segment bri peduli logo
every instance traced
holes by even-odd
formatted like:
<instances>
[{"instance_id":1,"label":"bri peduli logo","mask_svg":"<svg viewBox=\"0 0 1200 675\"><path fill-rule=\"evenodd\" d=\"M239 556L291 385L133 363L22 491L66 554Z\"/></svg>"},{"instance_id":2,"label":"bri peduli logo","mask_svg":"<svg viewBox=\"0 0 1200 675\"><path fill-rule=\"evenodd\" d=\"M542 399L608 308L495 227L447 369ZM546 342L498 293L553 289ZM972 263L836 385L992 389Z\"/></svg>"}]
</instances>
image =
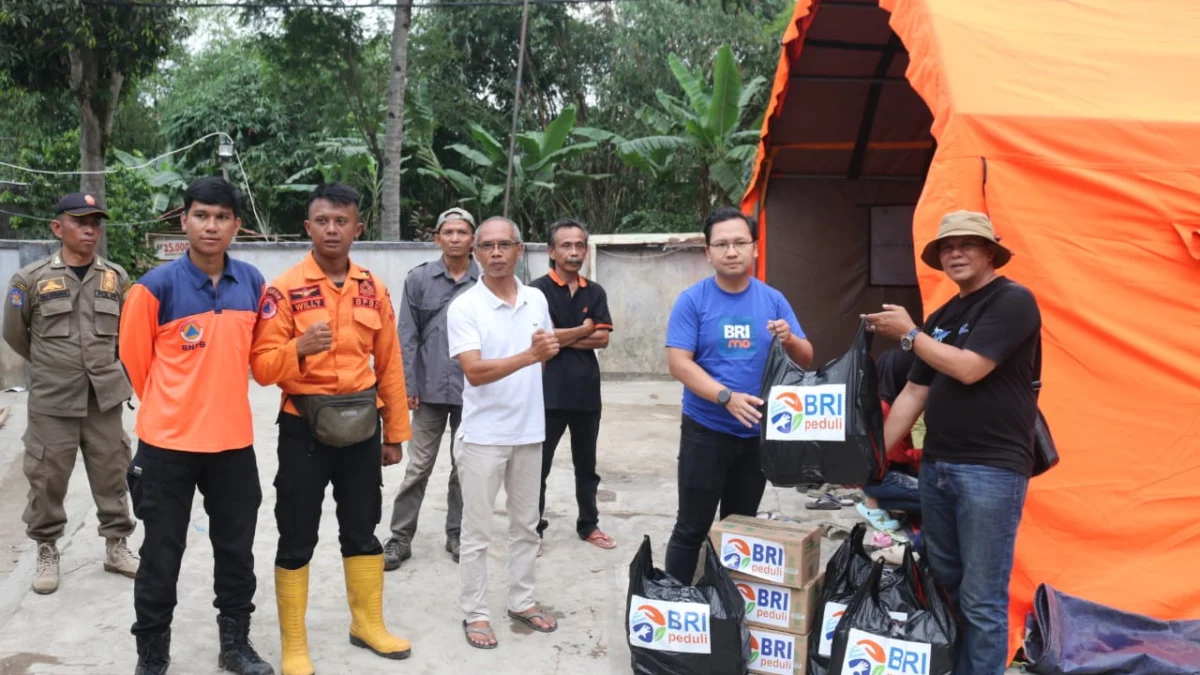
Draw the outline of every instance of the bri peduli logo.
<instances>
[{"instance_id":1,"label":"bri peduli logo","mask_svg":"<svg viewBox=\"0 0 1200 675\"><path fill-rule=\"evenodd\" d=\"M722 533L721 546L721 563L730 570L737 571L775 583L783 583L786 577L786 556L784 547L772 541L744 535L732 535L728 533Z\"/></svg>"},{"instance_id":2,"label":"bri peduli logo","mask_svg":"<svg viewBox=\"0 0 1200 675\"><path fill-rule=\"evenodd\" d=\"M750 663L752 664L758 661L760 654L760 645L756 635L750 634L750 650L751 648Z\"/></svg>"},{"instance_id":3,"label":"bri peduli logo","mask_svg":"<svg viewBox=\"0 0 1200 675\"><path fill-rule=\"evenodd\" d=\"M728 568L735 570L742 570L750 566L751 562L751 551L750 547L744 540L737 538L731 538L722 546L722 558Z\"/></svg>"},{"instance_id":4,"label":"bri peduli logo","mask_svg":"<svg viewBox=\"0 0 1200 675\"><path fill-rule=\"evenodd\" d=\"M648 605L641 605L631 617L632 631L641 642L648 644L661 641L666 632L666 620L662 613L656 608Z\"/></svg>"},{"instance_id":5,"label":"bri peduli logo","mask_svg":"<svg viewBox=\"0 0 1200 675\"><path fill-rule=\"evenodd\" d=\"M707 604L700 603L659 601L633 595L630 600L629 627L629 641L632 646L653 650L688 653L710 653L711 645L709 624L710 609Z\"/></svg>"},{"instance_id":6,"label":"bri peduli logo","mask_svg":"<svg viewBox=\"0 0 1200 675\"><path fill-rule=\"evenodd\" d=\"M855 642L848 652L845 672L849 675L884 675L886 669L885 662L886 658L883 646L873 639L863 639Z\"/></svg>"},{"instance_id":7,"label":"bri peduli logo","mask_svg":"<svg viewBox=\"0 0 1200 675\"><path fill-rule=\"evenodd\" d=\"M850 629L848 637L848 648L843 664L842 672L848 675L929 675L930 669L931 648L930 644L876 636L857 629Z\"/></svg>"},{"instance_id":8,"label":"bri peduli logo","mask_svg":"<svg viewBox=\"0 0 1200 675\"><path fill-rule=\"evenodd\" d=\"M788 434L794 429L799 429L804 419L803 406L799 396L792 392L783 392L771 401L770 416L771 424L781 433Z\"/></svg>"},{"instance_id":9,"label":"bri peduli logo","mask_svg":"<svg viewBox=\"0 0 1200 675\"><path fill-rule=\"evenodd\" d=\"M735 586L746 601L746 617L748 621L779 627L787 627L791 622L791 612L790 608L791 594L788 589L769 585L750 582L737 582Z\"/></svg>"},{"instance_id":10,"label":"bri peduli logo","mask_svg":"<svg viewBox=\"0 0 1200 675\"><path fill-rule=\"evenodd\" d=\"M792 675L795 671L796 636L773 633L755 630L752 626L750 630L751 650L750 668L755 672L771 675Z\"/></svg>"},{"instance_id":11,"label":"bri peduli logo","mask_svg":"<svg viewBox=\"0 0 1200 675\"><path fill-rule=\"evenodd\" d=\"M756 593L748 584L742 583L737 583L736 586L740 593L746 600L746 608L745 613L748 618L752 617L755 609L757 605L756 600Z\"/></svg>"}]
</instances>

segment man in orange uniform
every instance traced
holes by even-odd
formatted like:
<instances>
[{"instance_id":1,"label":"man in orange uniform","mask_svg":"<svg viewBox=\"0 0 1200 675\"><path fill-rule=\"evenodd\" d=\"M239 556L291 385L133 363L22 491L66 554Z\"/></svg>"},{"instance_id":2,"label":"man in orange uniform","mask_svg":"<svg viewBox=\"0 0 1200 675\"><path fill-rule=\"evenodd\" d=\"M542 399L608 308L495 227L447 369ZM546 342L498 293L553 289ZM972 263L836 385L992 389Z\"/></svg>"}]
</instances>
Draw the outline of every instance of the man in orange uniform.
<instances>
[{"instance_id":1,"label":"man in orange uniform","mask_svg":"<svg viewBox=\"0 0 1200 675\"><path fill-rule=\"evenodd\" d=\"M374 532L382 516L382 467L400 462L403 442L411 436L402 358L391 297L381 281L349 260L349 249L364 228L359 218L359 194L351 187L336 183L318 186L310 199L305 229L313 241L312 251L303 261L280 276L267 289L260 307L251 359L253 375L263 385L278 384L283 391L279 430L276 518L280 537L276 557L276 590L282 645L282 674L310 675L315 671L308 653L305 620L308 593L309 565L316 543L325 488L332 481L351 616L350 642L386 658L405 659L412 652L408 641L389 634L382 617L383 549ZM381 443L379 421L381 413L385 440Z\"/></svg>"},{"instance_id":2,"label":"man in orange uniform","mask_svg":"<svg viewBox=\"0 0 1200 675\"><path fill-rule=\"evenodd\" d=\"M214 584L220 641L219 667L243 675L273 675L274 671L251 648L248 636L256 584L252 547L262 495L253 445L253 424L248 392L248 364L253 328L264 285L262 274L253 266L230 258L225 252L240 226L240 195L233 185L215 176L194 180L185 193L181 223L190 243L187 255L147 272L128 292L120 320L118 352L140 403L135 430L140 443L126 476L134 514L143 521L144 531L140 565L134 582L135 625L138 659L135 675L164 675L169 665L170 628L177 599L176 587L191 520L192 502L197 489L203 496L214 560Z\"/></svg>"}]
</instances>

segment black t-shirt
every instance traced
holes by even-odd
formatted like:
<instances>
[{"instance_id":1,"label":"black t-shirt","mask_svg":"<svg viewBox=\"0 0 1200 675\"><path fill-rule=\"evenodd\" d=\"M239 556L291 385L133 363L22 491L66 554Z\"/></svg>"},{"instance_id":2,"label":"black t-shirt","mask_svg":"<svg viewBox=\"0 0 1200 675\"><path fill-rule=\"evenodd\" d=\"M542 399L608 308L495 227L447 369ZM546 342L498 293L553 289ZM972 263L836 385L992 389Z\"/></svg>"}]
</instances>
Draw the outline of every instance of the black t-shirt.
<instances>
[{"instance_id":1,"label":"black t-shirt","mask_svg":"<svg viewBox=\"0 0 1200 675\"><path fill-rule=\"evenodd\" d=\"M89 263L81 266L70 266L70 268L81 282L85 276L90 269L93 263Z\"/></svg>"},{"instance_id":2,"label":"black t-shirt","mask_svg":"<svg viewBox=\"0 0 1200 675\"><path fill-rule=\"evenodd\" d=\"M547 362L543 380L545 407L549 410L601 411L599 363L594 350L565 347L554 358ZM548 275L533 280L530 284L545 294L555 330L580 327L586 318L591 318L597 329L613 329L605 292L599 284L580 277L578 287L573 297L569 285L561 281L552 270Z\"/></svg>"},{"instance_id":3,"label":"black t-shirt","mask_svg":"<svg viewBox=\"0 0 1200 675\"><path fill-rule=\"evenodd\" d=\"M930 316L922 330L940 342L977 353L996 362L996 368L976 384L969 385L936 371L917 357L909 376L913 383L930 386L925 415L926 429L924 460L952 463L978 464L1011 470L1029 477L1033 466L1033 434L1036 419L1035 358L1040 339L1041 317L1035 298L1028 289L1004 277L998 277L985 287L965 297L956 297Z\"/></svg>"}]
</instances>

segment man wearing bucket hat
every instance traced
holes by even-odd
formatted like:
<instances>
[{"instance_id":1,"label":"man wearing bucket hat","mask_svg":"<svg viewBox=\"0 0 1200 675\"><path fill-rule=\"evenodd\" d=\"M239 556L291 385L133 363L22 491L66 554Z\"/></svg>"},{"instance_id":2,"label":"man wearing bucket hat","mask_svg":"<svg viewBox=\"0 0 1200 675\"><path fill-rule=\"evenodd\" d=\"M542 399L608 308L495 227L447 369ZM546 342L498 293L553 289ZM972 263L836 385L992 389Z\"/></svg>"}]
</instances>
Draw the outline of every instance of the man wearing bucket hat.
<instances>
[{"instance_id":1,"label":"man wearing bucket hat","mask_svg":"<svg viewBox=\"0 0 1200 675\"><path fill-rule=\"evenodd\" d=\"M995 272L1011 260L1012 252L1000 242L987 215L960 210L944 216L936 238L923 249L921 260L959 285L959 294L933 313L919 328L902 307L884 304L882 312L865 316L869 330L898 341L917 356L905 387L897 397L885 424L885 445L890 448L906 435L923 410L926 416L926 436L919 482L926 555L937 581L947 588L961 615L963 629L955 675L1002 675L1008 663L1008 592L1016 534L1034 461L1033 434L1036 419L1035 362L1040 344L1041 317L1035 297L1027 288Z\"/></svg>"},{"instance_id":2,"label":"man wearing bucket hat","mask_svg":"<svg viewBox=\"0 0 1200 675\"><path fill-rule=\"evenodd\" d=\"M81 452L100 522L99 534L107 540L103 570L134 578L140 563L125 542L135 529L124 476L131 458L131 441L123 429L121 404L132 397L132 389L117 356L117 332L129 279L125 269L95 254L108 215L91 194L73 193L61 198L50 226L62 248L18 271L9 282L2 334L12 350L31 363L24 468L30 486L24 517L28 536L37 542L36 572L31 588L40 595L55 592L59 583L59 554L55 542L63 536L67 522L64 500L77 455Z\"/></svg>"},{"instance_id":3,"label":"man wearing bucket hat","mask_svg":"<svg viewBox=\"0 0 1200 675\"><path fill-rule=\"evenodd\" d=\"M447 423L451 426L450 450L451 466L447 495L446 550L458 561L463 501L453 455L454 441L462 416L463 373L458 361L449 357L446 317L450 301L461 292L473 286L480 276L480 268L471 257L475 220L466 209L452 208L440 214L436 222L434 239L443 252L441 258L414 267L406 277L398 321L409 407L413 412L413 434L405 476L394 501L390 527L392 535L385 543L385 570L395 570L410 557L419 514L430 476L433 471Z\"/></svg>"}]
</instances>

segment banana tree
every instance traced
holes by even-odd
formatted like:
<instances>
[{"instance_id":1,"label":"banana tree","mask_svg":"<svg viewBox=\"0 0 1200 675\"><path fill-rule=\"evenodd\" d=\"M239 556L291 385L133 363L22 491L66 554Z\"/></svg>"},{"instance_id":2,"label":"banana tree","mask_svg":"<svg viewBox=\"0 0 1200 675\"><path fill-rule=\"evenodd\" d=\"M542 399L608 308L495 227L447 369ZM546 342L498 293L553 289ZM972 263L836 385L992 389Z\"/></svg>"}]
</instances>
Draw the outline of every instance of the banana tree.
<instances>
[{"instance_id":1,"label":"banana tree","mask_svg":"<svg viewBox=\"0 0 1200 675\"><path fill-rule=\"evenodd\" d=\"M331 138L317 143L322 155L317 163L288 177L283 184L275 186L277 190L310 193L317 187L314 178L323 183L340 181L364 190L360 215L368 230L368 236L375 234L379 226L381 206L382 178L377 159L367 142L358 136Z\"/></svg>"},{"instance_id":2,"label":"banana tree","mask_svg":"<svg viewBox=\"0 0 1200 675\"><path fill-rule=\"evenodd\" d=\"M671 70L684 92L686 101L658 90L656 96L660 109L644 108L641 119L656 133L650 136L616 142L618 156L628 165L658 177L675 166L677 155L688 154L698 162L699 210L702 217L706 217L715 200L735 204L744 193L749 173L749 163L756 151L760 124L747 119L747 111L767 80L757 76L743 86L731 47L723 44L716 53L711 88L701 68L691 69L674 54L669 57Z\"/></svg>"},{"instance_id":3,"label":"banana tree","mask_svg":"<svg viewBox=\"0 0 1200 675\"><path fill-rule=\"evenodd\" d=\"M193 176L193 172L187 167L174 163L170 157L159 159L148 166L140 166L146 163L146 158L139 153L133 154L114 149L114 155L127 168L142 167L135 170L142 173L152 191L152 206L154 214L161 214L171 208L182 206L184 193Z\"/></svg>"},{"instance_id":4,"label":"banana tree","mask_svg":"<svg viewBox=\"0 0 1200 675\"><path fill-rule=\"evenodd\" d=\"M573 107L567 107L541 131L520 132L516 137L517 153L514 159L510 201L512 218L518 222L532 225L540 197L569 184L606 178L607 174L591 174L568 169L564 164L598 147L596 141L568 142L574 134L576 115ZM454 186L462 202L475 202L480 209L496 209L502 199L508 164L507 148L494 136L477 123L469 125L474 147L463 144L453 144L445 147L459 155L476 168L473 176L440 167L434 168L427 162L419 171L444 178Z\"/></svg>"}]
</instances>

